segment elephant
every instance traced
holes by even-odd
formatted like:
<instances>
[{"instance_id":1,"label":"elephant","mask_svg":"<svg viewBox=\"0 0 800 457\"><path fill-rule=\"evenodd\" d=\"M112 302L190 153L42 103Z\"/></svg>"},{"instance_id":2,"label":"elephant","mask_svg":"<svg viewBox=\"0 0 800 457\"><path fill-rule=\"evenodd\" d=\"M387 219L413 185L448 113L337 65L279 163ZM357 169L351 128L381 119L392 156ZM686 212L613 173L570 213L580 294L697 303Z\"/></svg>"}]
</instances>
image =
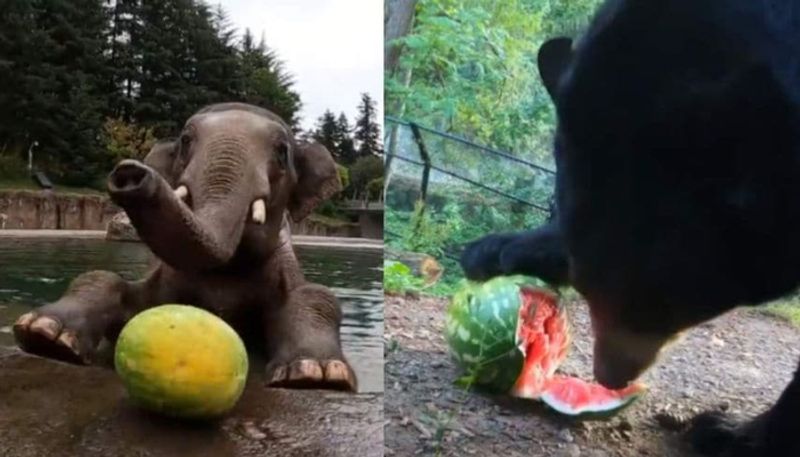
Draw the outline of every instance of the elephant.
<instances>
[{"instance_id":1,"label":"elephant","mask_svg":"<svg viewBox=\"0 0 800 457\"><path fill-rule=\"evenodd\" d=\"M12 327L17 342L24 351L50 358L80 364L96 363L99 345L104 341L114 342L125 323L140 311L164 303L183 303L206 309L221 317L244 336L257 341L267 355L266 384L273 387L310 388L357 391L357 378L342 351L339 331L343 313L329 288L305 280L292 246L289 220L302 221L318 204L342 189L333 158L323 145L298 141L282 118L262 108L242 103L221 103L204 107L187 120L179 137L158 142L142 161L128 159L120 161L107 178L109 197L126 212L142 241L155 253L154 263L142 279L128 282L112 271L90 271L75 278L60 299L21 316Z\"/></svg>"}]
</instances>

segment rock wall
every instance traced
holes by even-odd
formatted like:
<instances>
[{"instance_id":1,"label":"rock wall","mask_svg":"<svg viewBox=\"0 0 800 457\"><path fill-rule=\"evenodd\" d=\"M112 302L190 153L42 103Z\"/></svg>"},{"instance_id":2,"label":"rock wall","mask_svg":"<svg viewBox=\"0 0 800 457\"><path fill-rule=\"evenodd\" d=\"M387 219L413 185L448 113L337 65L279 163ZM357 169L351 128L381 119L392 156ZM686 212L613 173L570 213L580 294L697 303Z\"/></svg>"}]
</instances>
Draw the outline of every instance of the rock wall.
<instances>
[{"instance_id":1,"label":"rock wall","mask_svg":"<svg viewBox=\"0 0 800 457\"><path fill-rule=\"evenodd\" d=\"M346 222L331 223L324 218L319 218L312 215L298 223L290 222L292 234L297 235L323 236L342 237L361 237L361 232L359 225L355 223L344 223Z\"/></svg>"},{"instance_id":2,"label":"rock wall","mask_svg":"<svg viewBox=\"0 0 800 457\"><path fill-rule=\"evenodd\" d=\"M61 194L48 191L11 190L5 191L0 190L0 229L55 229L78 230L110 230L108 239L124 239L131 240L137 238L123 213L109 226L115 216L122 210L112 203L108 197L100 195ZM380 238L380 229L374 227L370 223L367 231L360 223L332 220L315 214L297 224L292 224L292 233L298 235L332 236L341 237L371 237Z\"/></svg>"},{"instance_id":3,"label":"rock wall","mask_svg":"<svg viewBox=\"0 0 800 457\"><path fill-rule=\"evenodd\" d=\"M9 191L0 191L0 229L56 229L79 230L105 230L108 223L119 210L107 197L99 195L60 194L47 191L33 191L11 190Z\"/></svg>"},{"instance_id":4,"label":"rock wall","mask_svg":"<svg viewBox=\"0 0 800 457\"><path fill-rule=\"evenodd\" d=\"M313 215L299 223L291 223L292 235L299 235L325 236L338 237L356 237L363 236L362 232L358 224L352 223L340 222L333 224L323 218L316 218ZM119 241L138 241L138 236L130 221L124 212L120 212L110 220L107 227L106 238L110 240Z\"/></svg>"}]
</instances>

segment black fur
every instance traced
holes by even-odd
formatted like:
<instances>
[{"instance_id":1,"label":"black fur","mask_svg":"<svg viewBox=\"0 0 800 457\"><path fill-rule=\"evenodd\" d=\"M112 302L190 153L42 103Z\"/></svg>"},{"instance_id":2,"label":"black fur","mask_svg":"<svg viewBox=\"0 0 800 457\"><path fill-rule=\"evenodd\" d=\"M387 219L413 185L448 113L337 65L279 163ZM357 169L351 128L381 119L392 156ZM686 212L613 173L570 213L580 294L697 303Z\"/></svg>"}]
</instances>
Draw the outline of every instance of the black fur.
<instances>
[{"instance_id":1,"label":"black fur","mask_svg":"<svg viewBox=\"0 0 800 457\"><path fill-rule=\"evenodd\" d=\"M524 274L540 278L555 286L560 286L568 283L568 264L561 240L557 221L553 220L534 230L518 234L498 234L490 235L468 244L462 253L461 264L468 277L477 280L485 280L495 276L514 274Z\"/></svg>"},{"instance_id":2,"label":"black fur","mask_svg":"<svg viewBox=\"0 0 800 457\"><path fill-rule=\"evenodd\" d=\"M569 280L588 300L594 317L633 333L667 335L714 317L738 305L756 305L792 292L800 283L800 2L793 0L609 0L574 50L565 49L563 40L545 45L540 55L540 71L555 102L559 119L556 142L558 224L518 235L490 236L469 247L462 263L468 276L547 272L552 265L569 262ZM800 430L800 373L795 378L774 407L751 422L740 425L717 413L698 417L690 435L695 447L708 455L731 457L800 457L800 439L791 432ZM541 253L560 253L565 255L559 262ZM514 262L502 262L505 251L513 252ZM534 236L556 228L558 236Z\"/></svg>"}]
</instances>

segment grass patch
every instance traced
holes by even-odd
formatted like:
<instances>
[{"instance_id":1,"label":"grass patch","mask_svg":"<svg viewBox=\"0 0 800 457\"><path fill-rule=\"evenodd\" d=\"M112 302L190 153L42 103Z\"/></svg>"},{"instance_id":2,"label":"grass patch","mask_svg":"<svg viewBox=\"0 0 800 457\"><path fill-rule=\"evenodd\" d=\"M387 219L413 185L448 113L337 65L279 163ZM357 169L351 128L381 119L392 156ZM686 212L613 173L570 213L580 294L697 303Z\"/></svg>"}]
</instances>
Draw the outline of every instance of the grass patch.
<instances>
[{"instance_id":1,"label":"grass patch","mask_svg":"<svg viewBox=\"0 0 800 457\"><path fill-rule=\"evenodd\" d=\"M762 312L769 315L776 316L789 322L798 327L800 327L800 295L788 298L782 299L771 303L762 308Z\"/></svg>"}]
</instances>

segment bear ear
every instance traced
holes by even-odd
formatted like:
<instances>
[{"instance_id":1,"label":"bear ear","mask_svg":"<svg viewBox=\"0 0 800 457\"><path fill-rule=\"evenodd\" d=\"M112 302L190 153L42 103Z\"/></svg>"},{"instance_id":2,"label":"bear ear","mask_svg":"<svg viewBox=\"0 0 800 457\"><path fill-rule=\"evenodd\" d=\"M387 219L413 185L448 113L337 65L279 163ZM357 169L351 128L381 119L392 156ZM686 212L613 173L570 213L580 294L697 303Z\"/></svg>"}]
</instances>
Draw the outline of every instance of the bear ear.
<instances>
[{"instance_id":1,"label":"bear ear","mask_svg":"<svg viewBox=\"0 0 800 457\"><path fill-rule=\"evenodd\" d=\"M555 99L555 96L560 79L570 63L573 55L571 38L562 37L549 40L541 46L537 57L537 61L539 72L545 87L551 98Z\"/></svg>"},{"instance_id":2,"label":"bear ear","mask_svg":"<svg viewBox=\"0 0 800 457\"><path fill-rule=\"evenodd\" d=\"M167 139L156 142L143 160L143 163L157 171L173 188L183 170L176 170L177 144L175 139Z\"/></svg>"},{"instance_id":3,"label":"bear ear","mask_svg":"<svg viewBox=\"0 0 800 457\"><path fill-rule=\"evenodd\" d=\"M289 202L288 208L293 220L297 223L309 214L322 202L341 190L342 188L337 171L336 164L331 154L326 147L318 143L307 143L299 142L296 147L293 161L297 176L297 182Z\"/></svg>"}]
</instances>

